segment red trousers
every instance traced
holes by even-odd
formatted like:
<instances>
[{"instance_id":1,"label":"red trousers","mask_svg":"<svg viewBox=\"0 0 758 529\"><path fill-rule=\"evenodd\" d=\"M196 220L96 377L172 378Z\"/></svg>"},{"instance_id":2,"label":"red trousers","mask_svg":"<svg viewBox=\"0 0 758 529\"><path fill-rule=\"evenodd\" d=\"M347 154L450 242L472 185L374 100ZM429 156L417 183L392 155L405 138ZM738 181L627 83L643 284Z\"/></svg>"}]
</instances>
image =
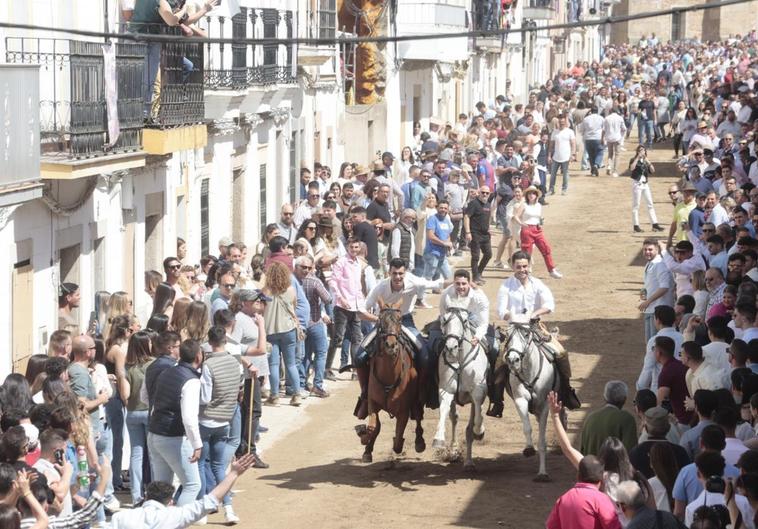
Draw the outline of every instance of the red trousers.
<instances>
[{"instance_id":1,"label":"red trousers","mask_svg":"<svg viewBox=\"0 0 758 529\"><path fill-rule=\"evenodd\" d=\"M542 227L538 225L524 225L521 229L521 250L526 252L531 255L533 246L537 246L544 259L548 272L552 272L555 268L555 264L553 260L550 246L545 237Z\"/></svg>"}]
</instances>

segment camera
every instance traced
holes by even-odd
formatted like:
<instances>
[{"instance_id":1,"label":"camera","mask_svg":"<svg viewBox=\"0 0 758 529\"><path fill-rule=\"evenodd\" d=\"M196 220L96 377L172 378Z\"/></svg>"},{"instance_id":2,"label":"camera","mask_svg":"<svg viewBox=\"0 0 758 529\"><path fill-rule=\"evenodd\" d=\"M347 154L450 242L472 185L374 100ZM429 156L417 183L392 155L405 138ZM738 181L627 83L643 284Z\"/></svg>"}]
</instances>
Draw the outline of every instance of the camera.
<instances>
[{"instance_id":1,"label":"camera","mask_svg":"<svg viewBox=\"0 0 758 529\"><path fill-rule=\"evenodd\" d=\"M716 493L723 494L725 490L725 483L724 479L720 476L711 476L706 480L705 487L706 491L712 493Z\"/></svg>"}]
</instances>

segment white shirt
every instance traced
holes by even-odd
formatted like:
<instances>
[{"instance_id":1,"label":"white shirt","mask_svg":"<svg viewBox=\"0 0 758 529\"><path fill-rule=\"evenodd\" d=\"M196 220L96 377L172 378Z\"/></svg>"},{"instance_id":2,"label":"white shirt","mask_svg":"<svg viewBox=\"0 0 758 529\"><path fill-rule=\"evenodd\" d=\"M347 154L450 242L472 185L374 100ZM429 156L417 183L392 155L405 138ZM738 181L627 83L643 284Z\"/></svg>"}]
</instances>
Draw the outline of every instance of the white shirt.
<instances>
[{"instance_id":1,"label":"white shirt","mask_svg":"<svg viewBox=\"0 0 758 529\"><path fill-rule=\"evenodd\" d=\"M484 339L489 322L489 300L484 292L480 289L471 287L467 296L463 297L459 296L456 291L455 285L451 285L442 292L439 309L440 317L444 316L447 313L448 307L462 308L468 311L469 315L473 317L477 325L474 331L474 336L480 340Z\"/></svg>"},{"instance_id":2,"label":"white shirt","mask_svg":"<svg viewBox=\"0 0 758 529\"><path fill-rule=\"evenodd\" d=\"M559 163L567 162L571 159L572 153L571 143L575 141L575 132L568 127L562 130L558 129L554 130L551 136L551 141L553 144L552 160Z\"/></svg>"},{"instance_id":3,"label":"white shirt","mask_svg":"<svg viewBox=\"0 0 758 529\"><path fill-rule=\"evenodd\" d=\"M404 279L404 284L402 290L398 291L393 291L391 287L391 278L381 280L369 293L366 300L366 308L370 310L371 308L379 309L379 300L381 299L384 304L391 305L401 302L400 309L402 315L412 314L415 308L415 304L419 287L427 289L441 288L444 282L442 276L438 281L428 280L406 273Z\"/></svg>"},{"instance_id":4,"label":"white shirt","mask_svg":"<svg viewBox=\"0 0 758 529\"><path fill-rule=\"evenodd\" d=\"M706 505L725 505L725 500L723 494L717 493L710 493L703 490L699 496L686 506L685 515L685 525L689 528L692 524L695 511L700 507ZM734 499L739 510L742 514L743 521L746 526L754 529L753 520L753 512L746 497L736 494Z\"/></svg>"},{"instance_id":5,"label":"white shirt","mask_svg":"<svg viewBox=\"0 0 758 529\"><path fill-rule=\"evenodd\" d=\"M723 342L714 341L702 347L703 354L705 361L723 372L728 376L729 376L731 370L727 350L729 346L727 343ZM728 385L724 387L729 387Z\"/></svg>"},{"instance_id":6,"label":"white shirt","mask_svg":"<svg viewBox=\"0 0 758 529\"><path fill-rule=\"evenodd\" d=\"M681 262L676 261L668 251L664 252L663 259L668 269L674 274L674 278L676 285L676 297L678 298L685 294L692 294L694 291L690 281L690 276L694 271L699 270L705 271L705 264L701 256L697 253L693 253L693 256Z\"/></svg>"},{"instance_id":7,"label":"white shirt","mask_svg":"<svg viewBox=\"0 0 758 529\"><path fill-rule=\"evenodd\" d=\"M670 512L670 507L668 494L665 487L657 476L655 476L647 481L653 491L657 510L666 512Z\"/></svg>"},{"instance_id":8,"label":"white shirt","mask_svg":"<svg viewBox=\"0 0 758 529\"><path fill-rule=\"evenodd\" d=\"M674 283L673 276L664 263L661 254L657 255L646 265L644 273L644 286L648 299L658 290L662 288L667 288L668 292L659 298L650 303L644 312L647 314L652 314L657 306L661 305L674 306L675 301L674 296Z\"/></svg>"},{"instance_id":9,"label":"white shirt","mask_svg":"<svg viewBox=\"0 0 758 529\"><path fill-rule=\"evenodd\" d=\"M713 223L717 227L721 224L725 223L729 224L729 216L725 208L721 204L717 203L712 210L708 218L708 222Z\"/></svg>"},{"instance_id":10,"label":"white shirt","mask_svg":"<svg viewBox=\"0 0 758 529\"><path fill-rule=\"evenodd\" d=\"M310 219L319 209L320 205L317 205L312 207L309 205L307 200L303 200L298 206L295 210L293 218L293 225L299 229L300 225L306 220ZM319 204L321 202L319 199Z\"/></svg>"},{"instance_id":11,"label":"white shirt","mask_svg":"<svg viewBox=\"0 0 758 529\"><path fill-rule=\"evenodd\" d=\"M718 368L709 363L704 361L694 371L690 368L686 373L685 378L690 395L694 395L696 391L700 389L711 390L715 390L724 388L725 377L723 372Z\"/></svg>"},{"instance_id":12,"label":"white shirt","mask_svg":"<svg viewBox=\"0 0 758 529\"><path fill-rule=\"evenodd\" d=\"M200 435L198 418L199 414L200 396L201 384L200 379L193 377L184 384L181 392L180 403L182 416L182 420L185 430L185 435L194 450L202 448L203 443Z\"/></svg>"},{"instance_id":13,"label":"white shirt","mask_svg":"<svg viewBox=\"0 0 758 529\"><path fill-rule=\"evenodd\" d=\"M647 341L646 350L643 362L643 367L636 383L636 390L649 389L657 393L658 385L658 377L662 367L656 360L654 348L656 337L667 337L672 339L675 344L674 355L676 359L681 360L680 350L684 339L682 334L672 327L666 327L661 329L652 337Z\"/></svg>"},{"instance_id":14,"label":"white shirt","mask_svg":"<svg viewBox=\"0 0 758 529\"><path fill-rule=\"evenodd\" d=\"M747 343L754 339L758 339L758 328L754 327L750 327L743 330L742 338L741 339Z\"/></svg>"},{"instance_id":15,"label":"white shirt","mask_svg":"<svg viewBox=\"0 0 758 529\"><path fill-rule=\"evenodd\" d=\"M749 450L740 439L733 437L726 437L726 446L721 452L721 454L724 458L727 464L736 466L738 460L742 453L743 453Z\"/></svg>"},{"instance_id":16,"label":"white shirt","mask_svg":"<svg viewBox=\"0 0 758 529\"><path fill-rule=\"evenodd\" d=\"M500 319L505 319L508 315L512 323L529 323L532 313L538 309L546 309L552 312L556 309L553 295L547 286L540 280L529 275L525 286L515 276L505 279L499 289L497 296L497 313Z\"/></svg>"},{"instance_id":17,"label":"white shirt","mask_svg":"<svg viewBox=\"0 0 758 529\"><path fill-rule=\"evenodd\" d=\"M32 466L38 471L45 476L49 485L52 485L61 481L61 475L51 462L45 459L41 458ZM64 517L72 514L72 499L70 491L69 491L64 498L62 504L62 509L58 516L60 517Z\"/></svg>"},{"instance_id":18,"label":"white shirt","mask_svg":"<svg viewBox=\"0 0 758 529\"><path fill-rule=\"evenodd\" d=\"M113 515L111 522L112 529L180 529L188 527L196 522L208 513L218 509L218 503L216 498L210 495L205 495L202 500L198 500L183 506L165 506L154 500L148 500L139 508L121 510Z\"/></svg>"},{"instance_id":19,"label":"white shirt","mask_svg":"<svg viewBox=\"0 0 758 529\"><path fill-rule=\"evenodd\" d=\"M617 143L623 140L627 129L626 128L623 117L616 112L612 112L605 118L604 127L605 138L608 143Z\"/></svg>"},{"instance_id":20,"label":"white shirt","mask_svg":"<svg viewBox=\"0 0 758 529\"><path fill-rule=\"evenodd\" d=\"M579 128L584 140L601 140L605 121L603 117L596 113L591 113L584 118Z\"/></svg>"}]
</instances>

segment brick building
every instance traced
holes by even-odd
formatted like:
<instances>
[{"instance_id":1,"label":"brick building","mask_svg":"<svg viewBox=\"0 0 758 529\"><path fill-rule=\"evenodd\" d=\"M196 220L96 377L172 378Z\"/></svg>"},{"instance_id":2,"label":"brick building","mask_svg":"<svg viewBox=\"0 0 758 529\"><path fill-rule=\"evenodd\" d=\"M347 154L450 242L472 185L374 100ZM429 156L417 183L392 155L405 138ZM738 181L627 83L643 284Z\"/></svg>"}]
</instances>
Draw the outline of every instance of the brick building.
<instances>
[{"instance_id":1,"label":"brick building","mask_svg":"<svg viewBox=\"0 0 758 529\"><path fill-rule=\"evenodd\" d=\"M637 20L612 25L610 43L617 44L627 42L636 43L643 36L649 36L653 32L660 41L688 39L717 40L738 34L744 35L758 26L758 1L751 1L743 4L734 5L706 10L676 13L676 14ZM620 4L614 5L613 16L621 16L663 10L700 4L702 0L621 0Z\"/></svg>"}]
</instances>

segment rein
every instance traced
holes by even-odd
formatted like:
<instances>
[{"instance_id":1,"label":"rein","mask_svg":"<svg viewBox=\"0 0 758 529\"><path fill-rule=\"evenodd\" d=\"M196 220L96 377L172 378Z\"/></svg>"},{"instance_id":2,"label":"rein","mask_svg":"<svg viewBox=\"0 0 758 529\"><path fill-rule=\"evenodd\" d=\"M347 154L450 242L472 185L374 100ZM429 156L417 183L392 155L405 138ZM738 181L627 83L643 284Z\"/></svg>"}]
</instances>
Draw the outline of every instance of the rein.
<instances>
[{"instance_id":1,"label":"rein","mask_svg":"<svg viewBox=\"0 0 758 529\"><path fill-rule=\"evenodd\" d=\"M521 367L519 371L511 370L522 385L532 394L534 394L534 385L538 380L542 371L544 360L544 355L538 348L542 340L535 340L535 332L528 326L515 323L511 325L514 329L510 334L505 344L505 357L506 363L510 352L515 352L521 360ZM535 375L531 382L527 382L523 375L525 368L525 364L524 360L531 345L535 345L538 349L537 351L539 358L539 365ZM517 332L522 335L528 332L528 338L525 342L524 348L520 351L514 347L510 347L513 337Z\"/></svg>"},{"instance_id":2,"label":"rein","mask_svg":"<svg viewBox=\"0 0 758 529\"><path fill-rule=\"evenodd\" d=\"M382 388L384 395L384 409L389 413L391 418L394 418L393 414L388 411L388 401L390 393L399 387L408 372L410 365L407 352L403 348L402 326L400 332L386 332L383 325L379 327L376 339L379 340L380 347L384 338L393 337L397 340L396 346L399 351L397 353L388 355L394 357L393 366L397 365L398 359L401 363L401 370L398 376L394 382L389 385L380 379L375 369L370 369L374 379ZM386 308L382 311L387 311L400 312L398 309ZM377 353L373 356L387 356L387 354L379 354L379 347L377 347Z\"/></svg>"}]
</instances>

